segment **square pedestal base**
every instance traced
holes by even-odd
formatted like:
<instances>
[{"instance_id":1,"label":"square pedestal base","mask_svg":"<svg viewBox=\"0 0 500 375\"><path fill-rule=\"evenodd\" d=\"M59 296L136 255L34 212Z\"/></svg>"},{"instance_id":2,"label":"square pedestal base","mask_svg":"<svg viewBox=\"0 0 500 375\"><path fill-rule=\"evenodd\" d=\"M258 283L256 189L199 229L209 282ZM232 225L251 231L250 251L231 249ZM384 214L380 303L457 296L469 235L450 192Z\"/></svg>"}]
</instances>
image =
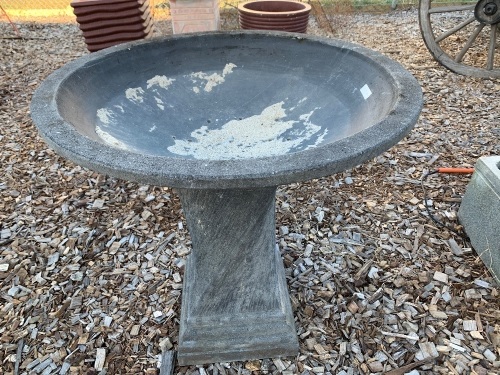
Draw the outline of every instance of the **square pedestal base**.
<instances>
[{"instance_id":1,"label":"square pedestal base","mask_svg":"<svg viewBox=\"0 0 500 375\"><path fill-rule=\"evenodd\" d=\"M180 365L187 365L248 360L253 359L286 356L295 356L298 351L298 344L294 321L285 282L281 257L276 251L275 261L270 266L277 271L273 274L277 293L270 292L269 296L270 300L277 298L272 304L276 304L276 308L258 312L205 316L197 315L191 308L198 296L191 294L192 280L197 277L189 258L186 267L184 290L184 297L182 303L181 324L178 353L177 357ZM220 296L229 295L234 292L234 285L227 285L227 290L219 290Z\"/></svg>"},{"instance_id":2,"label":"square pedestal base","mask_svg":"<svg viewBox=\"0 0 500 375\"><path fill-rule=\"evenodd\" d=\"M292 310L286 284L283 263L276 244L275 231L275 187L250 190L179 190L192 240L192 252L188 257L184 278L178 351L178 360L181 365L236 361L284 356L295 356L298 352L298 343Z\"/></svg>"}]
</instances>

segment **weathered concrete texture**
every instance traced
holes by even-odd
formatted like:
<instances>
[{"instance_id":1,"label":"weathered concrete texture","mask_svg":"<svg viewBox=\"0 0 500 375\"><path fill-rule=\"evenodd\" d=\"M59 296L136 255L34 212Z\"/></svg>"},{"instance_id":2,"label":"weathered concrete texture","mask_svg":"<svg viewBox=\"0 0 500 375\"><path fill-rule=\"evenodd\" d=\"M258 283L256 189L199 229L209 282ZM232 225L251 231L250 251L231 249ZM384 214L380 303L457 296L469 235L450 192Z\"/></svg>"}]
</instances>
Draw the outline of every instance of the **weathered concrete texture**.
<instances>
[{"instance_id":1,"label":"weathered concrete texture","mask_svg":"<svg viewBox=\"0 0 500 375\"><path fill-rule=\"evenodd\" d=\"M175 353L172 349L167 351L163 352L161 358L161 365L159 371L159 375L173 375L174 370L175 366Z\"/></svg>"},{"instance_id":2,"label":"weathered concrete texture","mask_svg":"<svg viewBox=\"0 0 500 375\"><path fill-rule=\"evenodd\" d=\"M31 108L32 117L46 141L62 155L81 165L116 177L148 184L178 188L192 239L193 249L186 267L179 344L179 363L188 364L295 355L298 349L295 327L281 261L275 246L274 193L278 185L321 177L353 167L383 152L403 138L414 126L421 110L422 96L418 83L402 66L376 52L345 42L290 33L239 32L168 36L149 42L138 42L110 48L70 63L50 76L35 93Z\"/></svg>"},{"instance_id":3,"label":"weathered concrete texture","mask_svg":"<svg viewBox=\"0 0 500 375\"><path fill-rule=\"evenodd\" d=\"M476 164L475 171L467 188L458 213L459 219L471 241L473 247L486 265L493 274L500 285L500 156L481 157Z\"/></svg>"},{"instance_id":4,"label":"weathered concrete texture","mask_svg":"<svg viewBox=\"0 0 500 375\"><path fill-rule=\"evenodd\" d=\"M189 256L185 271L178 355L179 364L183 365L296 355L298 351L298 342L281 258L276 246L275 235L275 187L250 190L179 190L192 240L192 252Z\"/></svg>"},{"instance_id":5,"label":"weathered concrete texture","mask_svg":"<svg viewBox=\"0 0 500 375\"><path fill-rule=\"evenodd\" d=\"M418 82L400 65L376 52L346 42L290 33L237 31L230 33L186 34L117 46L79 59L54 72L36 91L31 108L32 117L46 141L62 155L83 166L121 178L159 186L218 189L274 186L326 176L355 166L378 155L396 143L412 129L421 110L422 96ZM245 136L240 153L231 158L209 158L209 151L229 147L234 150L240 145L238 136ZM250 125L210 148L199 139L215 139L238 125ZM277 130L268 137L273 146L267 147L262 131ZM179 145L193 151L188 156L178 152Z\"/></svg>"}]
</instances>

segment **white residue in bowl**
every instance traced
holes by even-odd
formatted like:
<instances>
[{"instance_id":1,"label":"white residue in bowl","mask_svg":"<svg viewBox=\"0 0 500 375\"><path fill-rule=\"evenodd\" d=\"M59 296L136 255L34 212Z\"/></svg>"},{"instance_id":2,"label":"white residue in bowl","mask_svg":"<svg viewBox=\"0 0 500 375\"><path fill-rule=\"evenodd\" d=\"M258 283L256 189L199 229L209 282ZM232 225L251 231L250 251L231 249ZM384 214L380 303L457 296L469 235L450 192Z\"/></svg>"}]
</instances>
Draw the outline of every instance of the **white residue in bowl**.
<instances>
[{"instance_id":1,"label":"white residue in bowl","mask_svg":"<svg viewBox=\"0 0 500 375\"><path fill-rule=\"evenodd\" d=\"M317 108L308 113L299 116L299 120L285 120L286 114L283 101L265 108L260 114L237 120L231 120L218 129L210 129L205 125L191 133L191 140L175 140L175 144L167 148L170 152L180 155L188 155L198 159L221 160L254 158L284 155L305 142L310 144L302 148L305 149L317 146L323 139L326 134L326 129L321 132L322 128L310 122L310 117Z\"/></svg>"},{"instance_id":2,"label":"white residue in bowl","mask_svg":"<svg viewBox=\"0 0 500 375\"><path fill-rule=\"evenodd\" d=\"M175 80L176 79L169 78L164 75L156 75L156 76L152 78L147 81L147 89L150 89L151 87L158 86L164 89L168 89L168 88Z\"/></svg>"},{"instance_id":3,"label":"white residue in bowl","mask_svg":"<svg viewBox=\"0 0 500 375\"><path fill-rule=\"evenodd\" d=\"M125 95L127 99L131 101L136 102L142 103L143 102L143 98L144 90L140 87L136 87L138 88L129 88L125 91Z\"/></svg>"},{"instance_id":4,"label":"white residue in bowl","mask_svg":"<svg viewBox=\"0 0 500 375\"><path fill-rule=\"evenodd\" d=\"M220 74L216 73L208 74L204 72L197 72L191 73L190 78L196 84L198 79L206 81L203 88L204 92L211 92L213 88L225 82L225 78L227 75L232 73L234 68L238 66L232 63L227 63ZM196 86L192 87L195 93L199 93L200 89Z\"/></svg>"},{"instance_id":5,"label":"white residue in bowl","mask_svg":"<svg viewBox=\"0 0 500 375\"><path fill-rule=\"evenodd\" d=\"M97 116L102 123L107 125L110 124L111 121L113 116L113 112L106 108L102 108L97 110Z\"/></svg>"},{"instance_id":6,"label":"white residue in bowl","mask_svg":"<svg viewBox=\"0 0 500 375\"><path fill-rule=\"evenodd\" d=\"M102 129L101 127L97 126L96 126L95 130L97 135L101 138L104 143L115 148L116 148L128 151L134 151L134 149L128 146L128 145L114 137L110 134Z\"/></svg>"}]
</instances>

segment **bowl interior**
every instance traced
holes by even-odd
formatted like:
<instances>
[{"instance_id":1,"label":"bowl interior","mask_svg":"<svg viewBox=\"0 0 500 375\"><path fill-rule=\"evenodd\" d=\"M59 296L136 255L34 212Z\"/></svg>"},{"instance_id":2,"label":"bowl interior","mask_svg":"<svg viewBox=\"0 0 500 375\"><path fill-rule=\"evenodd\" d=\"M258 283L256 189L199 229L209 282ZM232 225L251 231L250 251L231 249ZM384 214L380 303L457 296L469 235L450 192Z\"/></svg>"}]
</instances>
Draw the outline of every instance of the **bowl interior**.
<instances>
[{"instance_id":1,"label":"bowl interior","mask_svg":"<svg viewBox=\"0 0 500 375\"><path fill-rule=\"evenodd\" d=\"M110 147L144 155L165 156L176 158L211 160L225 160L263 158L295 153L321 147L357 133L381 121L393 108L398 95L393 78L374 61L352 50L293 37L269 37L221 35L217 37L203 36L151 42L99 54L70 73L59 86L56 98L59 115L82 135Z\"/></svg>"}]
</instances>

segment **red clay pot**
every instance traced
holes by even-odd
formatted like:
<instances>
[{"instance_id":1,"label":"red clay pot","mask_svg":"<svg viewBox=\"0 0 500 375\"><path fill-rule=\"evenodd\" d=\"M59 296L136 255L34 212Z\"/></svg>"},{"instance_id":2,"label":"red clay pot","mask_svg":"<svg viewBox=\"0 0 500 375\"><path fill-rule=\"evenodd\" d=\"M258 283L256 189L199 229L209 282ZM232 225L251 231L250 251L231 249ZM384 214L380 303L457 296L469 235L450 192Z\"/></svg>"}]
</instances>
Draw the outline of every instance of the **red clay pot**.
<instances>
[{"instance_id":1,"label":"red clay pot","mask_svg":"<svg viewBox=\"0 0 500 375\"><path fill-rule=\"evenodd\" d=\"M152 31L153 21L149 4L150 0L73 0L71 3L78 23L86 42L88 50L92 52L124 42L147 38L152 35Z\"/></svg>"},{"instance_id":2,"label":"red clay pot","mask_svg":"<svg viewBox=\"0 0 500 375\"><path fill-rule=\"evenodd\" d=\"M137 31L133 31L125 30L121 32L112 34L104 35L99 35L94 37L86 38L85 39L87 46L117 41L126 41L142 39L148 37L152 28L153 24L149 22L149 25L145 29Z\"/></svg>"},{"instance_id":3,"label":"red clay pot","mask_svg":"<svg viewBox=\"0 0 500 375\"><path fill-rule=\"evenodd\" d=\"M142 4L138 4L138 6L133 8L119 11L113 11L112 7L103 8L103 10L88 14L82 16L76 15L76 20L79 24L83 24L100 20L117 19L142 15L147 12L150 12L149 2L145 2Z\"/></svg>"},{"instance_id":4,"label":"red clay pot","mask_svg":"<svg viewBox=\"0 0 500 375\"><path fill-rule=\"evenodd\" d=\"M145 30L151 25L153 24L151 15L149 15L147 19L143 22L138 22L127 24L123 24L115 26L97 28L93 30L85 30L81 29L83 36L88 39L101 36L110 35L126 32L137 32Z\"/></svg>"},{"instance_id":5,"label":"red clay pot","mask_svg":"<svg viewBox=\"0 0 500 375\"><path fill-rule=\"evenodd\" d=\"M100 30L111 27L122 26L128 27L130 25L139 23L147 27L147 23L151 16L149 12L148 12L141 15L129 17L114 19L97 20L83 24L79 24L79 28L83 31Z\"/></svg>"},{"instance_id":6,"label":"red clay pot","mask_svg":"<svg viewBox=\"0 0 500 375\"><path fill-rule=\"evenodd\" d=\"M136 9L141 7L145 3L150 1L148 0L121 0L121 2L113 3L108 5L102 2L93 1L88 4L88 0L84 3L82 2L70 3L73 7L73 12L76 16L80 17L95 13L104 12L108 11L111 12L115 12L132 9Z\"/></svg>"},{"instance_id":7,"label":"red clay pot","mask_svg":"<svg viewBox=\"0 0 500 375\"><path fill-rule=\"evenodd\" d=\"M297 32L305 33L307 29L307 25L311 8L309 4L291 0L255 0L242 3L238 7L240 26L243 29L276 30L280 31Z\"/></svg>"}]
</instances>

